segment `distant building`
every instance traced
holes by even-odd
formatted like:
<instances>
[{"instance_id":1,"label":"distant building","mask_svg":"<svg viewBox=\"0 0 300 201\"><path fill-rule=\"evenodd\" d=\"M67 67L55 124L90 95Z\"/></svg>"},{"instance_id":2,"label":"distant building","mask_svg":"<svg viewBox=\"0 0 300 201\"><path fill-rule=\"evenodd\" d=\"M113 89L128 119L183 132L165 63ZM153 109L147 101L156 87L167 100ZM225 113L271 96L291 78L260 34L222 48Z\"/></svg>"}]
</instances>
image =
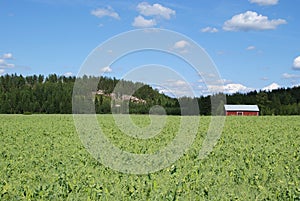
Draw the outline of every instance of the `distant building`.
<instances>
[{"instance_id":1,"label":"distant building","mask_svg":"<svg viewBox=\"0 0 300 201\"><path fill-rule=\"evenodd\" d=\"M259 114L259 109L257 105L224 105L225 113L226 116L258 116Z\"/></svg>"}]
</instances>

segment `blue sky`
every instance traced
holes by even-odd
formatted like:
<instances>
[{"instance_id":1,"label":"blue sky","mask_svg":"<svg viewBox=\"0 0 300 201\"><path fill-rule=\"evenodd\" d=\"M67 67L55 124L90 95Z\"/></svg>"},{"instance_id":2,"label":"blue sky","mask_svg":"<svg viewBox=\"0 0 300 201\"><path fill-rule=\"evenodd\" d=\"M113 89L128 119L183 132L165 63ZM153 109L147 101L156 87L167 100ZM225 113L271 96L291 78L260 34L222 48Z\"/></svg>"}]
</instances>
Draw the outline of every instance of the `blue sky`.
<instances>
[{"instance_id":1,"label":"blue sky","mask_svg":"<svg viewBox=\"0 0 300 201\"><path fill-rule=\"evenodd\" d=\"M288 0L220 0L212 1L196 0L184 1L174 0L148 1L60 0L0 0L0 21L1 25L0 38L0 74L13 73L26 75L55 73L61 75L77 75L83 62L93 49L110 38L127 31L143 28L158 28L170 30L183 34L197 43L204 48L216 65L224 84L225 91L229 93L238 91L243 92L256 89L256 90L279 87L291 87L300 84L300 23L300 1ZM176 70L180 66L188 69L190 67L178 59L148 51L147 53L141 54L129 55L116 62L111 66L100 67L109 76L124 77L124 73L133 67L150 64L155 60L163 65L168 65ZM188 70L178 70L180 74L185 74L187 80L198 94L204 94L205 90L201 78L197 78ZM166 86L178 90L184 95L186 85L176 78L166 80Z\"/></svg>"}]
</instances>

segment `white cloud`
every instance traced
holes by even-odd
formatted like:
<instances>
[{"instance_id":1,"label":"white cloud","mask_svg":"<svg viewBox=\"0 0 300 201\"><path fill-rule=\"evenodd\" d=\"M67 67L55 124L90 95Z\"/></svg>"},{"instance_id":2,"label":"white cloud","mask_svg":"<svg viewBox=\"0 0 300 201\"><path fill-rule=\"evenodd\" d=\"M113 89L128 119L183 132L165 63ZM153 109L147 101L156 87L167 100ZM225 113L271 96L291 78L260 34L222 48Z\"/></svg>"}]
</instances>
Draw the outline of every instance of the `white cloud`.
<instances>
[{"instance_id":1,"label":"white cloud","mask_svg":"<svg viewBox=\"0 0 300 201\"><path fill-rule=\"evenodd\" d=\"M183 80L168 80L162 85L164 86L157 87L160 93L163 93L169 95L173 97L177 97L188 96L192 97L196 96L193 91L192 86L192 84L187 82Z\"/></svg>"},{"instance_id":2,"label":"white cloud","mask_svg":"<svg viewBox=\"0 0 300 201\"><path fill-rule=\"evenodd\" d=\"M101 68L100 72L101 71L103 73L108 73L112 72L112 69L108 66Z\"/></svg>"},{"instance_id":3,"label":"white cloud","mask_svg":"<svg viewBox=\"0 0 300 201\"><path fill-rule=\"evenodd\" d=\"M169 8L165 7L160 4L156 4L150 5L150 4L146 2L143 2L138 4L137 9L140 13L142 15L147 16L151 16L162 17L166 19L170 19L172 15L175 15L176 13L175 11Z\"/></svg>"},{"instance_id":4,"label":"white cloud","mask_svg":"<svg viewBox=\"0 0 300 201\"><path fill-rule=\"evenodd\" d=\"M143 17L144 16L138 15L140 16L135 17L134 22L133 21L132 26L139 28L145 28L152 27L156 25L156 23L155 19L150 19L148 20Z\"/></svg>"},{"instance_id":5,"label":"white cloud","mask_svg":"<svg viewBox=\"0 0 300 201\"><path fill-rule=\"evenodd\" d=\"M6 53L4 54L3 54L2 58L5 59L13 59L13 57L12 53Z\"/></svg>"},{"instance_id":6,"label":"white cloud","mask_svg":"<svg viewBox=\"0 0 300 201\"><path fill-rule=\"evenodd\" d=\"M274 5L278 4L278 0L249 0L250 3L255 3L262 6L273 5Z\"/></svg>"},{"instance_id":7,"label":"white cloud","mask_svg":"<svg viewBox=\"0 0 300 201\"><path fill-rule=\"evenodd\" d=\"M271 91L282 87L276 83L273 83L263 88L262 90L267 91Z\"/></svg>"},{"instance_id":8,"label":"white cloud","mask_svg":"<svg viewBox=\"0 0 300 201\"><path fill-rule=\"evenodd\" d=\"M120 19L119 14L112 9L112 7L108 7L106 8L99 8L91 11L91 14L97 17L101 18L106 16L111 17L115 19Z\"/></svg>"},{"instance_id":9,"label":"white cloud","mask_svg":"<svg viewBox=\"0 0 300 201\"><path fill-rule=\"evenodd\" d=\"M286 79L296 79L300 78L300 75L294 74L293 74L286 73L282 74L282 77Z\"/></svg>"},{"instance_id":10,"label":"white cloud","mask_svg":"<svg viewBox=\"0 0 300 201\"><path fill-rule=\"evenodd\" d=\"M182 49L188 47L190 45L187 41L183 40L176 42L173 47L176 49Z\"/></svg>"},{"instance_id":11,"label":"white cloud","mask_svg":"<svg viewBox=\"0 0 300 201\"><path fill-rule=\"evenodd\" d=\"M64 73L64 76L69 77L69 76L73 76L73 73L71 72L68 72Z\"/></svg>"},{"instance_id":12,"label":"white cloud","mask_svg":"<svg viewBox=\"0 0 300 201\"><path fill-rule=\"evenodd\" d=\"M177 41L173 46L172 49L174 49L178 51L180 52L178 53L184 54L188 52L188 48L190 45L190 43L184 40L179 40L181 41Z\"/></svg>"},{"instance_id":13,"label":"white cloud","mask_svg":"<svg viewBox=\"0 0 300 201\"><path fill-rule=\"evenodd\" d=\"M15 67L15 65L10 63L7 63L6 60L2 59L0 59L0 68L11 68Z\"/></svg>"},{"instance_id":14,"label":"white cloud","mask_svg":"<svg viewBox=\"0 0 300 201\"><path fill-rule=\"evenodd\" d=\"M300 56L299 56L295 58L293 64L294 69L296 69L300 70Z\"/></svg>"},{"instance_id":15,"label":"white cloud","mask_svg":"<svg viewBox=\"0 0 300 201\"><path fill-rule=\"evenodd\" d=\"M188 86L188 85L185 81L181 80L177 80L173 82L171 81L174 85L175 86L179 86L180 87L184 86Z\"/></svg>"},{"instance_id":16,"label":"white cloud","mask_svg":"<svg viewBox=\"0 0 300 201\"><path fill-rule=\"evenodd\" d=\"M245 49L248 50L253 50L257 48L254 46L249 46Z\"/></svg>"},{"instance_id":17,"label":"white cloud","mask_svg":"<svg viewBox=\"0 0 300 201\"><path fill-rule=\"evenodd\" d=\"M14 68L15 66L15 64L13 64L7 63L6 66L8 68Z\"/></svg>"},{"instance_id":18,"label":"white cloud","mask_svg":"<svg viewBox=\"0 0 300 201\"><path fill-rule=\"evenodd\" d=\"M247 12L239 14L234 16L229 20L228 20L224 23L223 28L226 31L248 31L255 30L259 31L264 30L271 30L276 29L279 25L288 23L286 21L286 20L281 19L277 19L269 20L267 16L264 16L255 12L251 11L247 11Z\"/></svg>"},{"instance_id":19,"label":"white cloud","mask_svg":"<svg viewBox=\"0 0 300 201\"><path fill-rule=\"evenodd\" d=\"M216 80L212 81L210 80L208 81L212 83L209 84L214 83L218 85L220 85L229 84L233 82L231 80L223 79L218 79L220 80ZM205 83L205 79L201 79L197 81L200 83ZM210 75L214 77L216 76L212 74L209 75L209 73L207 78L209 78Z\"/></svg>"},{"instance_id":20,"label":"white cloud","mask_svg":"<svg viewBox=\"0 0 300 201\"><path fill-rule=\"evenodd\" d=\"M207 33L206 32L210 33L214 33L218 32L218 29L213 27L206 27L202 29L201 28L201 32Z\"/></svg>"},{"instance_id":21,"label":"white cloud","mask_svg":"<svg viewBox=\"0 0 300 201\"><path fill-rule=\"evenodd\" d=\"M207 79L209 79L215 81L217 82L215 83L220 83L220 81L218 80L216 80L216 78L218 75L214 73L209 72L205 72L201 71L200 73L199 71L199 76L203 77Z\"/></svg>"},{"instance_id":22,"label":"white cloud","mask_svg":"<svg viewBox=\"0 0 300 201\"><path fill-rule=\"evenodd\" d=\"M237 93L237 92L244 93L249 92L254 90L255 89L251 88L245 86L241 84L233 83L230 84L227 84L223 86L219 85L208 85L207 89L208 87L209 92L214 93L216 93L221 92L230 94Z\"/></svg>"},{"instance_id":23,"label":"white cloud","mask_svg":"<svg viewBox=\"0 0 300 201\"><path fill-rule=\"evenodd\" d=\"M223 79L219 79L221 80L216 80L216 83L219 84L229 84L233 82L231 80Z\"/></svg>"},{"instance_id":24,"label":"white cloud","mask_svg":"<svg viewBox=\"0 0 300 201\"><path fill-rule=\"evenodd\" d=\"M245 86L241 84L237 84L233 83L232 84L228 84L224 86L225 92L228 93L234 93L239 92L243 93L248 92L253 90L255 89L251 88Z\"/></svg>"},{"instance_id":25,"label":"white cloud","mask_svg":"<svg viewBox=\"0 0 300 201\"><path fill-rule=\"evenodd\" d=\"M0 69L0 75L3 75L5 71L4 69Z\"/></svg>"}]
</instances>

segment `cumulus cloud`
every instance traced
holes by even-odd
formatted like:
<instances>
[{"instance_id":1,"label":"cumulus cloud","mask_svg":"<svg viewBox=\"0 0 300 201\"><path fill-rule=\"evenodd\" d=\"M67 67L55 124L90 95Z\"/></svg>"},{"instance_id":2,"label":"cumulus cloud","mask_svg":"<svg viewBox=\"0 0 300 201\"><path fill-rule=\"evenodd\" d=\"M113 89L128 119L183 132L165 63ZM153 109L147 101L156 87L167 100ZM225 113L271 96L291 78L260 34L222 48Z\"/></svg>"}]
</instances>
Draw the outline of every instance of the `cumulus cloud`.
<instances>
[{"instance_id":1,"label":"cumulus cloud","mask_svg":"<svg viewBox=\"0 0 300 201\"><path fill-rule=\"evenodd\" d=\"M262 6L274 5L278 4L278 0L249 0L250 3L255 3Z\"/></svg>"},{"instance_id":2,"label":"cumulus cloud","mask_svg":"<svg viewBox=\"0 0 300 201\"><path fill-rule=\"evenodd\" d=\"M233 82L231 80L223 79L218 79L220 80L209 81L211 85L211 83L213 83L217 85L221 85L221 86L225 84L229 84ZM205 79L201 79L197 81L200 83L205 83ZM215 75L211 74L211 76L215 77ZM207 78L209 78L210 74L209 76L209 73Z\"/></svg>"},{"instance_id":3,"label":"cumulus cloud","mask_svg":"<svg viewBox=\"0 0 300 201\"><path fill-rule=\"evenodd\" d=\"M8 68L14 68L15 66L15 64L7 63L6 66Z\"/></svg>"},{"instance_id":4,"label":"cumulus cloud","mask_svg":"<svg viewBox=\"0 0 300 201\"><path fill-rule=\"evenodd\" d=\"M288 23L283 19L277 19L269 20L267 16L264 16L255 12L251 11L247 11L247 12L239 14L234 16L229 20L228 20L224 23L223 28L226 31L249 31L254 30L258 31L267 30L272 30L276 29L279 25Z\"/></svg>"},{"instance_id":5,"label":"cumulus cloud","mask_svg":"<svg viewBox=\"0 0 300 201\"><path fill-rule=\"evenodd\" d=\"M64 76L69 77L69 76L73 76L73 73L71 72L68 72L64 73Z\"/></svg>"},{"instance_id":6,"label":"cumulus cloud","mask_svg":"<svg viewBox=\"0 0 300 201\"><path fill-rule=\"evenodd\" d=\"M136 17L135 16L134 23L133 21L132 26L139 28L147 28L152 27L156 25L156 20L154 19L149 19L149 20L144 18L144 17L140 15Z\"/></svg>"},{"instance_id":7,"label":"cumulus cloud","mask_svg":"<svg viewBox=\"0 0 300 201\"><path fill-rule=\"evenodd\" d=\"M110 66L108 66L101 68L100 72L101 71L103 73L108 73L112 72L112 68L111 70Z\"/></svg>"},{"instance_id":8,"label":"cumulus cloud","mask_svg":"<svg viewBox=\"0 0 300 201\"><path fill-rule=\"evenodd\" d=\"M164 85L157 88L161 94L162 93L169 95L173 97L177 97L188 96L193 97L196 95L193 93L192 84L187 82L183 80L166 80L166 82L162 84Z\"/></svg>"},{"instance_id":9,"label":"cumulus cloud","mask_svg":"<svg viewBox=\"0 0 300 201\"><path fill-rule=\"evenodd\" d=\"M3 68L1 69L6 68L11 68L15 67L15 65L10 63L6 63L8 62L4 59L0 59L0 68Z\"/></svg>"},{"instance_id":10,"label":"cumulus cloud","mask_svg":"<svg viewBox=\"0 0 300 201\"><path fill-rule=\"evenodd\" d=\"M230 93L234 93L239 92L243 93L248 92L253 90L253 88L250 88L245 86L241 84L237 84L233 83L232 84L228 84L224 86L225 92Z\"/></svg>"},{"instance_id":11,"label":"cumulus cloud","mask_svg":"<svg viewBox=\"0 0 300 201\"><path fill-rule=\"evenodd\" d=\"M12 53L6 53L4 54L3 54L2 58L5 59L13 59L13 57Z\"/></svg>"},{"instance_id":12,"label":"cumulus cloud","mask_svg":"<svg viewBox=\"0 0 300 201\"><path fill-rule=\"evenodd\" d=\"M270 91L275 90L281 88L281 86L276 83L273 83L263 88L262 90L266 91Z\"/></svg>"},{"instance_id":13,"label":"cumulus cloud","mask_svg":"<svg viewBox=\"0 0 300 201\"><path fill-rule=\"evenodd\" d=\"M169 8L165 7L160 4L155 3L157 4L150 5L150 4L146 2L143 2L138 4L137 9L141 15L148 16L152 16L161 17L166 19L170 19L172 15L175 15L176 13L175 11Z\"/></svg>"},{"instance_id":14,"label":"cumulus cloud","mask_svg":"<svg viewBox=\"0 0 300 201\"><path fill-rule=\"evenodd\" d=\"M285 73L281 75L283 76L282 77L285 79L296 79L300 78L300 75L294 74Z\"/></svg>"},{"instance_id":15,"label":"cumulus cloud","mask_svg":"<svg viewBox=\"0 0 300 201\"><path fill-rule=\"evenodd\" d=\"M251 88L245 86L241 84L235 83L231 83L223 86L219 85L208 85L208 91L212 93L217 93L221 92L230 94L237 93L237 92L244 93L249 92L254 90L255 89Z\"/></svg>"},{"instance_id":16,"label":"cumulus cloud","mask_svg":"<svg viewBox=\"0 0 300 201\"><path fill-rule=\"evenodd\" d=\"M299 56L295 58L293 64L294 69L300 70L300 56Z\"/></svg>"},{"instance_id":17,"label":"cumulus cloud","mask_svg":"<svg viewBox=\"0 0 300 201\"><path fill-rule=\"evenodd\" d=\"M223 79L219 79L221 80L216 80L216 83L219 84L229 84L233 82L231 80Z\"/></svg>"},{"instance_id":18,"label":"cumulus cloud","mask_svg":"<svg viewBox=\"0 0 300 201\"><path fill-rule=\"evenodd\" d=\"M218 32L218 29L213 27L206 27L202 29L201 28L201 32L208 33L214 33Z\"/></svg>"},{"instance_id":19,"label":"cumulus cloud","mask_svg":"<svg viewBox=\"0 0 300 201\"><path fill-rule=\"evenodd\" d=\"M91 14L99 18L106 17L104 16L110 17L116 19L120 19L119 14L112 9L112 7L108 6L110 7L104 8L99 8L91 11Z\"/></svg>"},{"instance_id":20,"label":"cumulus cloud","mask_svg":"<svg viewBox=\"0 0 300 201\"><path fill-rule=\"evenodd\" d=\"M156 26L158 21L161 19L167 19L167 20L171 19L172 16L176 14L177 13L173 10L169 8L165 7L160 4L156 4L158 3L152 5L147 2L142 2L137 5L137 9L139 13L139 16L135 17L133 22L132 25L133 26L139 28L148 28ZM152 17L152 19L145 19L145 17Z\"/></svg>"},{"instance_id":21,"label":"cumulus cloud","mask_svg":"<svg viewBox=\"0 0 300 201\"><path fill-rule=\"evenodd\" d=\"M183 40L179 40L181 41L176 42L173 47L175 48L173 49L182 49L188 47L190 45L187 41Z\"/></svg>"},{"instance_id":22,"label":"cumulus cloud","mask_svg":"<svg viewBox=\"0 0 300 201\"><path fill-rule=\"evenodd\" d=\"M257 48L254 46L249 46L245 49L248 50L253 50Z\"/></svg>"},{"instance_id":23,"label":"cumulus cloud","mask_svg":"<svg viewBox=\"0 0 300 201\"><path fill-rule=\"evenodd\" d=\"M172 81L174 80L170 80L167 82L172 83L173 86L181 87L185 87L189 86L188 83L182 80L178 80Z\"/></svg>"},{"instance_id":24,"label":"cumulus cloud","mask_svg":"<svg viewBox=\"0 0 300 201\"><path fill-rule=\"evenodd\" d=\"M172 49L177 51L182 54L184 54L188 52L188 47L189 49L190 44L189 42L184 40L179 40L181 41L177 41L173 46Z\"/></svg>"},{"instance_id":25,"label":"cumulus cloud","mask_svg":"<svg viewBox=\"0 0 300 201\"><path fill-rule=\"evenodd\" d=\"M5 71L4 69L0 69L0 75L3 75Z\"/></svg>"}]
</instances>

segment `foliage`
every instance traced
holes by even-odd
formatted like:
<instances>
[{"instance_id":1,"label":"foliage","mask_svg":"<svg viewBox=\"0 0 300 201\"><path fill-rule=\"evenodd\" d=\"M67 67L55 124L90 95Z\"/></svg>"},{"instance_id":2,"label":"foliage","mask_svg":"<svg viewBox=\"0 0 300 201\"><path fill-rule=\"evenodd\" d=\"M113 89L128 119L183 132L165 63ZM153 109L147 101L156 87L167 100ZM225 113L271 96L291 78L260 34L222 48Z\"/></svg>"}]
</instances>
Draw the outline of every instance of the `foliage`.
<instances>
[{"instance_id":1,"label":"foliage","mask_svg":"<svg viewBox=\"0 0 300 201\"><path fill-rule=\"evenodd\" d=\"M199 117L201 123L196 139L192 146L183 157L167 168L155 173L144 175L123 174L112 170L102 165L90 155L81 143L74 126L72 115L25 115L1 115L0 134L0 200L300 200L300 116L227 117L224 129L221 137L213 151L208 158L198 160L198 154L210 122L210 117ZM139 141L123 134L114 125L112 115L98 115L99 123L107 132L107 136L117 146L136 153L151 152L165 146L176 134L179 119L190 117L168 116L168 123L164 134L159 136L160 140L152 139L148 142ZM133 115L133 121L140 126L149 124L149 117L145 115Z\"/></svg>"},{"instance_id":2,"label":"foliage","mask_svg":"<svg viewBox=\"0 0 300 201\"><path fill-rule=\"evenodd\" d=\"M21 114L25 112L53 114L68 114L72 113L72 100L73 88L76 78L72 77L59 76L54 73L46 77L42 75L24 76L15 74L13 75L4 75L0 76L0 113L13 114ZM179 98L179 100L160 93L149 85L145 84L105 77L84 76L76 81L82 81L83 85L82 89L87 93L89 92L91 83L98 83L94 90L100 90L105 93L92 97L90 92L88 101L94 101L95 107L91 108L87 107L81 107L89 111L95 111L99 114L107 114L112 112L115 108L110 107L114 104L109 94L117 92L117 96L128 95L132 95L138 98L146 101L146 103L137 103L129 102L129 112L122 106L123 113L148 114L150 108L156 105L162 106L169 115L180 115L183 108L179 103L181 99L185 99L186 97ZM227 104L256 104L260 106L261 115L300 115L300 86L298 87L277 89L270 92L264 91L255 91L243 94L239 93L231 94L226 94ZM198 102L200 115L223 114L223 104L220 103L218 108L211 108L211 96L192 98ZM188 111L187 114L197 115L199 111ZM75 98L81 99L83 97L77 97L75 93ZM73 111L76 113L82 113L82 111ZM221 94L215 94L212 96L217 96ZM87 102L83 100L83 105Z\"/></svg>"}]
</instances>

